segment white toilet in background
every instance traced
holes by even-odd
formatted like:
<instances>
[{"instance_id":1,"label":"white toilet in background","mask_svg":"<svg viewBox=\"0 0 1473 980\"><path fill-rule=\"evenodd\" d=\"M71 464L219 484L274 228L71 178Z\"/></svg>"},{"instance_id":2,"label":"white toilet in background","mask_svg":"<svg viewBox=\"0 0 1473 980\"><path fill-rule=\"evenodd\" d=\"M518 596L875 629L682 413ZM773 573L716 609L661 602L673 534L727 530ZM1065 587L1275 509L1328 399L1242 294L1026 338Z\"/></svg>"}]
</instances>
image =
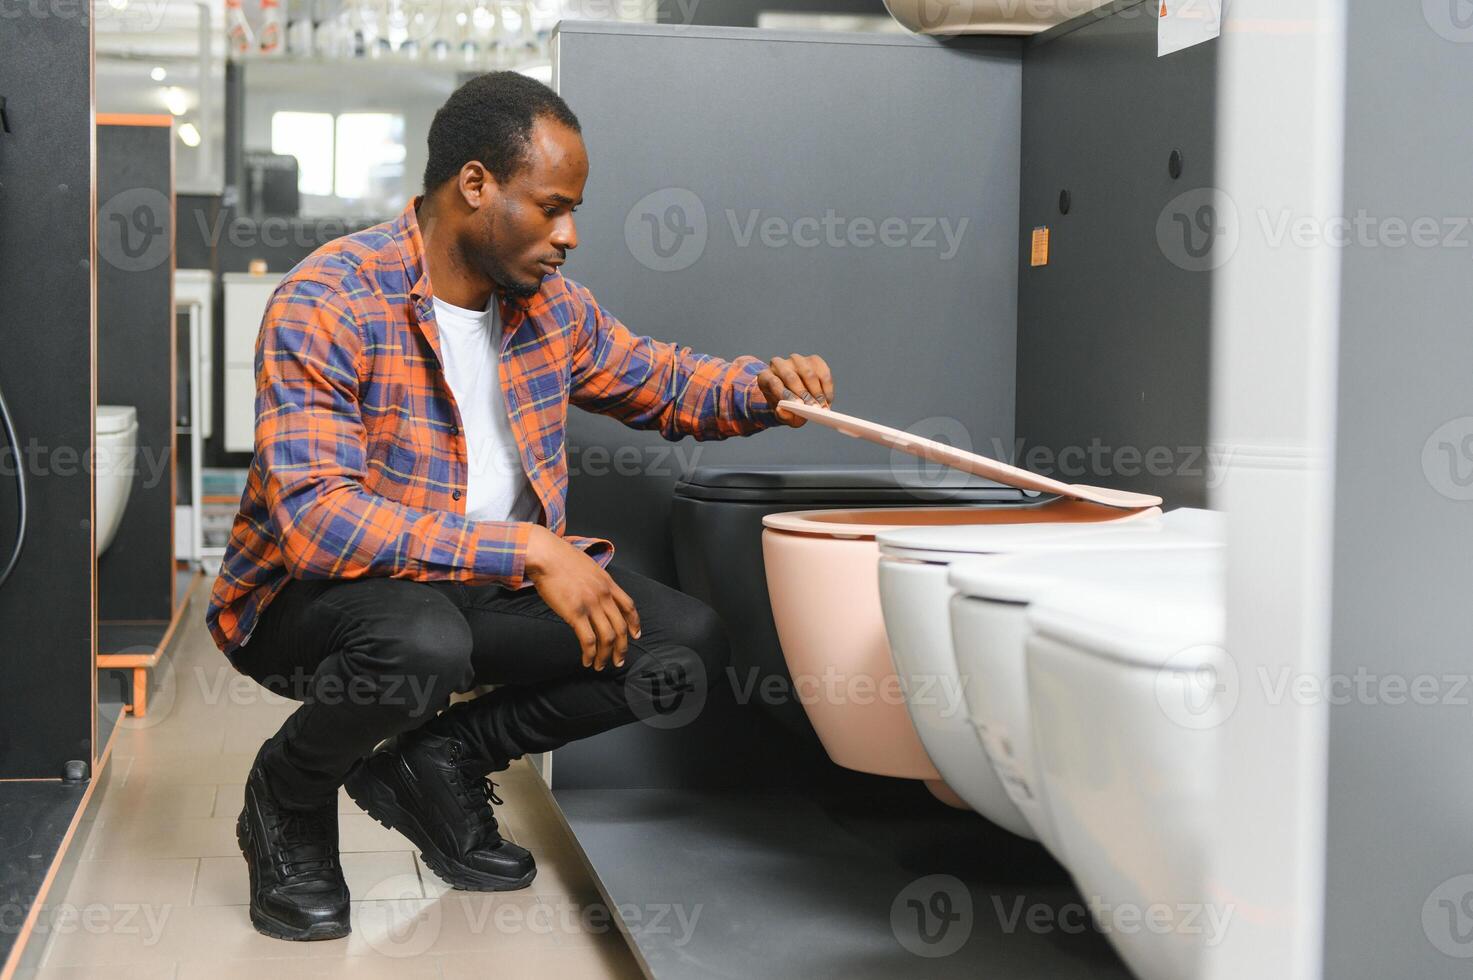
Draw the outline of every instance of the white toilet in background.
<instances>
[{"instance_id":1,"label":"white toilet in background","mask_svg":"<svg viewBox=\"0 0 1473 980\"><path fill-rule=\"evenodd\" d=\"M1017 762L1017 754L1027 755L1027 699L1021 638L1002 637L1001 649L988 649L990 671L983 677L972 670L975 659L954 642L948 605L954 591L947 574L955 564L992 565L1021 554L1078 547L1164 549L1201 545L1204 535L1221 537L1221 515L1207 511L1180 509L1165 515L1153 510L1121 513L1116 520L1093 524L1026 524L892 530L878 535L881 603L897 676L915 680L906 688L907 708L924 747L945 782L977 812L1006 829L1054 848L1033 785Z\"/></svg>"},{"instance_id":2,"label":"white toilet in background","mask_svg":"<svg viewBox=\"0 0 1473 980\"><path fill-rule=\"evenodd\" d=\"M96 449L94 461L94 472L96 500L96 554L100 557L114 538L130 495L137 467L134 462L138 429L136 410L133 406L98 405L96 409Z\"/></svg>"},{"instance_id":3,"label":"white toilet in background","mask_svg":"<svg viewBox=\"0 0 1473 980\"><path fill-rule=\"evenodd\" d=\"M1023 558L1041 579L1051 581L1029 609L1026 660L1033 733L1045 809L1057 848L1103 932L1141 980L1197 980L1205 975L1205 961L1236 910L1212 892L1208 876L1213 811L1217 806L1219 732L1236 702L1238 678L1224 646L1224 547L1211 547L1159 553L1098 551Z\"/></svg>"}]
</instances>

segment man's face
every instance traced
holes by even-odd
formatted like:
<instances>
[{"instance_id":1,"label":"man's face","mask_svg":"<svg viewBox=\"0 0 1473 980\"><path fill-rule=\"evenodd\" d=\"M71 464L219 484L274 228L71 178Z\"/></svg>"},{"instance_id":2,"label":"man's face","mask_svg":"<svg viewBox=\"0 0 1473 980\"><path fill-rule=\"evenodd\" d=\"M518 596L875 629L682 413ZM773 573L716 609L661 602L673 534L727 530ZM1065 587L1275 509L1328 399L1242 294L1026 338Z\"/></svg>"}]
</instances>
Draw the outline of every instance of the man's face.
<instances>
[{"instance_id":1,"label":"man's face","mask_svg":"<svg viewBox=\"0 0 1473 980\"><path fill-rule=\"evenodd\" d=\"M573 210L581 202L589 165L581 135L560 123L543 116L534 122L524 165L502 185L488 174L481 205L469 217L462 244L466 260L511 294L526 297L537 293L543 279L562 263L566 252L578 245Z\"/></svg>"}]
</instances>

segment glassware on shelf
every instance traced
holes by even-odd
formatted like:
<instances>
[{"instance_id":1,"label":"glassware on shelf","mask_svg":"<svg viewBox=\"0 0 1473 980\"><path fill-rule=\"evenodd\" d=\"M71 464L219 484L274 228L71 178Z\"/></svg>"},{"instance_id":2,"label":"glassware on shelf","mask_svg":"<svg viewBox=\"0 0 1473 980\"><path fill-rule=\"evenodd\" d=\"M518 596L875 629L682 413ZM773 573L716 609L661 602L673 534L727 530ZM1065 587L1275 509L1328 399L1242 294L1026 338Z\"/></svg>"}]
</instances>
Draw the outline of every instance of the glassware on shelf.
<instances>
[{"instance_id":1,"label":"glassware on shelf","mask_svg":"<svg viewBox=\"0 0 1473 980\"><path fill-rule=\"evenodd\" d=\"M241 0L226 0L226 24L227 50L233 59L247 56L256 50L256 38L243 9Z\"/></svg>"},{"instance_id":2,"label":"glassware on shelf","mask_svg":"<svg viewBox=\"0 0 1473 980\"><path fill-rule=\"evenodd\" d=\"M262 55L272 57L280 56L283 52L283 16L279 0L260 0L262 23L259 46L259 51Z\"/></svg>"}]
</instances>

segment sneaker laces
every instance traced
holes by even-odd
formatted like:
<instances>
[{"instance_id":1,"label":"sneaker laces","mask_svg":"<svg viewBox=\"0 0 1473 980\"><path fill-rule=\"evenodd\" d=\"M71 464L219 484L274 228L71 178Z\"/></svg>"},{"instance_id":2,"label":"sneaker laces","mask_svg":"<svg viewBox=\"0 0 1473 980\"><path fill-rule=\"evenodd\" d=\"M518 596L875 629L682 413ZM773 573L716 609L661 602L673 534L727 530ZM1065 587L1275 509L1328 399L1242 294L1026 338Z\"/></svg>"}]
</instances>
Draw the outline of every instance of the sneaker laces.
<instances>
[{"instance_id":1,"label":"sneaker laces","mask_svg":"<svg viewBox=\"0 0 1473 980\"><path fill-rule=\"evenodd\" d=\"M504 801L495 793L496 784L488 774L475 772L476 760L464 758L460 741L451 739L449 753L457 775L456 785L457 794L467 811L468 824L477 831L476 842L483 843L500 840L499 826L492 809L492 804L504 805Z\"/></svg>"},{"instance_id":2,"label":"sneaker laces","mask_svg":"<svg viewBox=\"0 0 1473 980\"><path fill-rule=\"evenodd\" d=\"M332 870L335 866L336 860L329 824L324 814L318 810L281 809L279 813L279 834L285 859L282 863L282 874L287 877Z\"/></svg>"}]
</instances>

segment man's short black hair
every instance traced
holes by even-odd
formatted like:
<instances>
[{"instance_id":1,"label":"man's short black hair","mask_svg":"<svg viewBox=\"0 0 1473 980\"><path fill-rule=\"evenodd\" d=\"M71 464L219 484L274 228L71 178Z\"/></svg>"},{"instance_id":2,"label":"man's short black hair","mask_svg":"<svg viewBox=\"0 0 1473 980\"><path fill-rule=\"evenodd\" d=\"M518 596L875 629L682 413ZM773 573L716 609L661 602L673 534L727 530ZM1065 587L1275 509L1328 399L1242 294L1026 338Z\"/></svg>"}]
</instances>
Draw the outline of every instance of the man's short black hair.
<instances>
[{"instance_id":1,"label":"man's short black hair","mask_svg":"<svg viewBox=\"0 0 1473 980\"><path fill-rule=\"evenodd\" d=\"M500 71L480 75L461 85L435 114L428 136L428 159L423 180L426 194L456 176L467 161L480 160L499 183L507 181L525 164L533 123L540 117L549 117L581 133L577 118L559 95L543 83L515 71Z\"/></svg>"}]
</instances>

